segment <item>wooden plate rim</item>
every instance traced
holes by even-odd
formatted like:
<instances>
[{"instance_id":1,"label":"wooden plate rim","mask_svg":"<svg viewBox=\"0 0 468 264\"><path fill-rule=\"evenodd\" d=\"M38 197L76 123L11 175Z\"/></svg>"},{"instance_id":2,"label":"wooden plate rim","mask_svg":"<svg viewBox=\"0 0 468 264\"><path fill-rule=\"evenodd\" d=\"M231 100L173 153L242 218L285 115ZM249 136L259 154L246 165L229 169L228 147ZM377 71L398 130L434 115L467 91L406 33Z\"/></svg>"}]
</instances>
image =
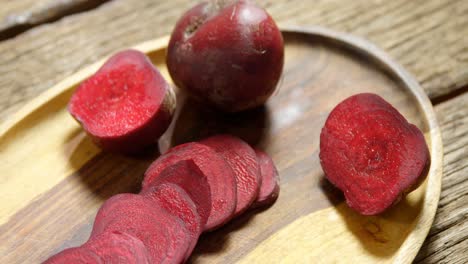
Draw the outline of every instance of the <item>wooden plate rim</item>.
<instances>
[{"instance_id":1,"label":"wooden plate rim","mask_svg":"<svg viewBox=\"0 0 468 264\"><path fill-rule=\"evenodd\" d=\"M391 74L405 85L407 89L418 103L429 126L431 161L431 167L429 171L423 205L421 214L417 218L415 226L397 252L394 261L397 262L410 262L414 259L430 229L435 216L440 195L443 159L443 148L440 130L433 107L428 97L418 83L404 68L394 61L383 51L373 44L361 38L346 33L338 32L325 28L316 26L310 27L281 27L284 33L295 34L303 34L323 38L348 47L362 55L371 59L373 63L377 63L384 67L385 70ZM28 103L15 114L6 120L0 127L0 140L12 128L28 115L41 107L54 98L70 89L82 81L89 76L99 68L109 56L108 56L66 78ZM170 36L168 36L144 42L132 47L145 53L153 52L166 47Z\"/></svg>"}]
</instances>

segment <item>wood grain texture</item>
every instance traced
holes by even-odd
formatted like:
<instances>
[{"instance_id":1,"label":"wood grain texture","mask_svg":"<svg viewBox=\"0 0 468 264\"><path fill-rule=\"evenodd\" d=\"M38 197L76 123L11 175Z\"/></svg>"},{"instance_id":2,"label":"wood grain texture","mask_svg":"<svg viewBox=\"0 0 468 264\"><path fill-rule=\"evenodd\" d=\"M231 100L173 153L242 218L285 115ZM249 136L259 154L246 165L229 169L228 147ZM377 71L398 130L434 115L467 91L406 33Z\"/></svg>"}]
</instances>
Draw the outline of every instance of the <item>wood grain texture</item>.
<instances>
[{"instance_id":1,"label":"wood grain texture","mask_svg":"<svg viewBox=\"0 0 468 264\"><path fill-rule=\"evenodd\" d=\"M55 21L65 16L76 13L92 9L107 1L105 0L44 0L40 1L28 0L24 0L20 1L1 1L2 7L0 10L0 40L2 40L13 37L27 30L39 25Z\"/></svg>"},{"instance_id":2,"label":"wood grain texture","mask_svg":"<svg viewBox=\"0 0 468 264\"><path fill-rule=\"evenodd\" d=\"M195 131L199 131L196 137L222 132L229 132L244 138L271 155L277 165L281 179L282 193L274 206L262 212L252 211L236 219L224 227L201 238L191 259L192 263L233 263L240 260L249 263L267 258L272 261L283 259L286 252L290 264L302 258L317 260L325 258L324 252L335 252L336 248L342 248L341 255L326 254L328 261L339 261L343 255L358 262L411 262L429 231L437 207L442 173L442 145L438 128L430 102L416 82L373 45L350 36L315 28L307 33L284 32L286 46L285 73L279 89L265 107L246 114L258 118L245 118L246 113L227 116L201 108L189 100L179 100L181 106L171 127L161 140L160 148L163 153L170 146L193 138ZM100 152L67 113L66 104L75 86L98 67L98 63L68 78L31 103L18 117L17 122L0 126L0 158L7 161L0 168L6 174L0 187L0 200L9 202L1 204L0 240L4 241L1 248L5 263L37 262L64 248L81 244L87 239L96 210L108 196L116 193L137 191L144 170L159 152L138 158L126 158ZM413 123L423 130L431 152L431 169L424 185L386 213L379 216L368 217L357 214L347 207L339 193L325 181L318 159L318 141L320 130L330 110L342 99L356 93L371 91L377 93L393 104ZM167 42L166 38L141 45L139 49L152 51L149 56L167 78L164 62L165 50L159 48ZM287 249L270 252L272 247L280 249L287 244L296 250ZM303 238L315 238L305 245ZM206 129L193 129L203 123ZM318 60L307 60L313 56ZM17 166L22 163L29 166Z\"/></svg>"},{"instance_id":3,"label":"wood grain texture","mask_svg":"<svg viewBox=\"0 0 468 264\"><path fill-rule=\"evenodd\" d=\"M442 189L440 202L436 217L425 245L421 250L416 260L417 263L468 263L468 254L465 253L468 246L468 138L468 92L459 97L445 102L435 107L439 123L441 127L444 147L444 175L442 183Z\"/></svg>"},{"instance_id":4,"label":"wood grain texture","mask_svg":"<svg viewBox=\"0 0 468 264\"><path fill-rule=\"evenodd\" d=\"M299 0L285 1L264 1L259 1L281 25L320 25L366 37L387 51L398 61L417 77L430 98L437 98L452 92L468 84L468 16L464 15L468 12L468 1L413 0L379 1L351 1L341 0L308 2ZM164 1L144 0L140 1L122 0L113 0L89 12L67 17L54 23L35 28L14 38L0 43L0 120L3 120L25 102L72 73L99 58L121 49L143 41L169 34L177 18L193 3L186 0Z\"/></svg>"},{"instance_id":5,"label":"wood grain texture","mask_svg":"<svg viewBox=\"0 0 468 264\"><path fill-rule=\"evenodd\" d=\"M260 1L278 21L284 24L297 24L302 25L319 24L366 37L385 49L417 77L431 98L438 102L459 94L455 90L467 86L466 78L468 50L467 1L418 1L352 1L340 0L307 2L278 0L274 1ZM0 42L0 123L31 99L75 71L99 58L123 47L168 33L177 17L190 1L139 1L114 0L95 10L65 18L52 24L47 24L28 31L10 40ZM457 188L460 179L466 174L466 168L454 172L447 183L448 174L444 173L444 188L441 199L448 201L445 207L439 209L435 224L436 228L429 237L418 258L421 263L454 262L466 263L466 241L453 244L452 238L466 236L466 201L460 198L452 199L452 195L466 199L467 188ZM448 139L461 142L457 151L445 154L454 158L450 163L462 168L466 166L466 132L460 136L461 127L466 127L458 121L466 117L466 100L451 100L446 105L457 118L449 120L442 127L444 142ZM46 3L67 2L58 0L0 0L0 21L9 15L33 13ZM440 120L447 112L436 109ZM454 193L444 189L456 188Z\"/></svg>"}]
</instances>

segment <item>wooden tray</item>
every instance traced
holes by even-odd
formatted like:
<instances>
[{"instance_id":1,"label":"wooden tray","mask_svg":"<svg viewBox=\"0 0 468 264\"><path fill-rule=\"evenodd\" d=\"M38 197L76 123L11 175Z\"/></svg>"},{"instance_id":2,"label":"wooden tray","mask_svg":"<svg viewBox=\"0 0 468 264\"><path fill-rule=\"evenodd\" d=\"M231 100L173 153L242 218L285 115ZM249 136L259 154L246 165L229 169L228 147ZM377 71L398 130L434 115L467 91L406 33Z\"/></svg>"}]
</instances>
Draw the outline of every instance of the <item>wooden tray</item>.
<instances>
[{"instance_id":1,"label":"wooden tray","mask_svg":"<svg viewBox=\"0 0 468 264\"><path fill-rule=\"evenodd\" d=\"M387 262L412 262L427 234L435 215L441 186L442 164L442 146L440 134L431 103L415 80L383 52L366 41L348 35L319 28L301 29L301 28L283 30L286 47L285 69L279 90L264 107L245 113L226 116L207 111L179 95L178 116L160 142L161 153L172 145L216 132L230 132L240 136L272 155L278 167L281 178L281 192L278 201L267 210L248 212L217 231L202 236L191 260L195 263L240 263ZM0 167L2 174L0 180L0 234L2 263L36 263L65 248L78 245L87 240L97 210L104 200L117 193L138 191L144 170L157 154L134 158L103 153L93 145L66 110L67 103L76 85L99 68L101 61L66 79L30 103L0 128ZM381 216L366 217L356 214L345 205L341 196L324 178L318 159L319 133L330 110L342 99L359 92L374 92L388 100L424 132L432 157L429 175L424 184L396 206ZM149 55L153 61L170 81L165 66L165 49L168 37L144 43L136 47Z\"/></svg>"}]
</instances>

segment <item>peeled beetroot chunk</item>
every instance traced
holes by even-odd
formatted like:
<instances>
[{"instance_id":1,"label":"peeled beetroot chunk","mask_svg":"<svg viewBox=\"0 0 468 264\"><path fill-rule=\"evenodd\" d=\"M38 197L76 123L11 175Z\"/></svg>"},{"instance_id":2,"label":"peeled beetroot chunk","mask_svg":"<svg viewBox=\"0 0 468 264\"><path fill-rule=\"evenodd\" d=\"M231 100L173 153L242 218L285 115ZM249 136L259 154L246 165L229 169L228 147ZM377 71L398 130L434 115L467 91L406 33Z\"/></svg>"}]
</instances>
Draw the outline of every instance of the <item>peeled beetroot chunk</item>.
<instances>
[{"instance_id":1,"label":"peeled beetroot chunk","mask_svg":"<svg viewBox=\"0 0 468 264\"><path fill-rule=\"evenodd\" d=\"M279 175L277 169L274 164L273 159L265 153L259 150L255 150L260 168L262 180L260 190L258 195L254 203L254 207L258 207L270 204L272 204L278 197L280 189L279 184Z\"/></svg>"},{"instance_id":2,"label":"peeled beetroot chunk","mask_svg":"<svg viewBox=\"0 0 468 264\"><path fill-rule=\"evenodd\" d=\"M153 199L166 210L170 213L180 218L185 225L191 238L190 246L186 254L186 258L189 257L195 246L202 231L202 226L201 219L197 211L197 207L190 197L182 188L175 184L169 183L161 183L151 188L144 190L141 194L151 200Z\"/></svg>"},{"instance_id":3,"label":"peeled beetroot chunk","mask_svg":"<svg viewBox=\"0 0 468 264\"><path fill-rule=\"evenodd\" d=\"M175 98L172 89L144 54L135 50L128 50L117 53L113 56L92 76L86 80L77 88L70 101L68 107L70 113L82 126L95 143L104 149L110 151L130 153L137 152L146 146L155 143L160 136L165 132L171 121L175 106Z\"/></svg>"},{"instance_id":4,"label":"peeled beetroot chunk","mask_svg":"<svg viewBox=\"0 0 468 264\"><path fill-rule=\"evenodd\" d=\"M107 232L120 232L128 234L142 241L149 253L151 259L150 263L181 263L185 258L191 242L185 226L179 218L169 213L158 203L143 196L134 194L120 194L112 197L104 203L97 213L90 240L95 238L101 234Z\"/></svg>"},{"instance_id":5,"label":"peeled beetroot chunk","mask_svg":"<svg viewBox=\"0 0 468 264\"><path fill-rule=\"evenodd\" d=\"M261 183L260 168L259 168L256 155L254 151L247 143L236 137L228 135L216 135L199 142L212 148L224 158L233 170L236 178L237 204L235 211L235 215L238 215L248 209L251 204L255 201L259 192Z\"/></svg>"},{"instance_id":6,"label":"peeled beetroot chunk","mask_svg":"<svg viewBox=\"0 0 468 264\"><path fill-rule=\"evenodd\" d=\"M204 230L212 230L222 225L228 221L233 217L236 204L236 182L234 174L231 168L223 158L210 147L198 143L192 142L177 146L171 149L152 163L145 173L145 177L142 186L145 189L152 185L158 178L166 168L171 166L178 162L185 160L192 160L206 178L210 187L211 195L211 207L210 214L206 223ZM205 199L200 193L200 199ZM184 188L188 193L188 190Z\"/></svg>"},{"instance_id":7,"label":"peeled beetroot chunk","mask_svg":"<svg viewBox=\"0 0 468 264\"><path fill-rule=\"evenodd\" d=\"M81 247L77 247L73 248L69 248L62 251L53 256L46 260L43 264L66 264L70 263L77 264L104 264L100 257L93 252L85 248Z\"/></svg>"},{"instance_id":8,"label":"peeled beetroot chunk","mask_svg":"<svg viewBox=\"0 0 468 264\"><path fill-rule=\"evenodd\" d=\"M172 33L167 52L167 64L169 72L176 85L194 97L223 110L230 112L240 111L258 106L264 103L274 91L282 73L284 57L284 47L282 35L274 21L265 10L250 1L208 1L195 6L184 14L177 23Z\"/></svg>"},{"instance_id":9,"label":"peeled beetroot chunk","mask_svg":"<svg viewBox=\"0 0 468 264\"><path fill-rule=\"evenodd\" d=\"M411 124L391 105L379 96L374 94L365 93L352 96L343 101L332 110L322 130L320 137L320 160L327 179L337 187L342 190L349 206L364 215L374 215L382 212L400 200L402 196L418 186L426 176L426 171L429 165L429 152L422 132L415 126Z\"/></svg>"},{"instance_id":10,"label":"peeled beetroot chunk","mask_svg":"<svg viewBox=\"0 0 468 264\"><path fill-rule=\"evenodd\" d=\"M102 259L103 263L128 263L151 264L151 258L149 253L142 241L126 233L114 232L105 232L95 237L82 246L99 256Z\"/></svg>"}]
</instances>

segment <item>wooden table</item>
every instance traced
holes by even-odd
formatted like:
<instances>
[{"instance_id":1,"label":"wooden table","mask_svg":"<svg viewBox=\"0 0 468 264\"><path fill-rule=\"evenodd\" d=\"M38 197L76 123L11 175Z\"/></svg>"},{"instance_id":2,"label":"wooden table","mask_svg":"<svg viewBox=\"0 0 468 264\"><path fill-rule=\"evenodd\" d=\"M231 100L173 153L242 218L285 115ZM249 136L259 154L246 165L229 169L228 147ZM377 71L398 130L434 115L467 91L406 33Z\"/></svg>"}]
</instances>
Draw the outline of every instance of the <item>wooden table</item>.
<instances>
[{"instance_id":1,"label":"wooden table","mask_svg":"<svg viewBox=\"0 0 468 264\"><path fill-rule=\"evenodd\" d=\"M354 34L368 39L385 50L417 78L434 105L442 132L444 148L444 171L442 191L437 213L432 229L415 261L425 263L468 263L468 159L468 1L436 0L356 1L334 0L327 1L277 0L264 0L259 3L267 9L280 25L319 25ZM0 123L30 100L62 79L96 60L117 50L154 38L169 34L175 22L182 12L190 6L192 1L182 0L163 1L149 0L116 0L112 1L98 0L0 0Z\"/></svg>"}]
</instances>

